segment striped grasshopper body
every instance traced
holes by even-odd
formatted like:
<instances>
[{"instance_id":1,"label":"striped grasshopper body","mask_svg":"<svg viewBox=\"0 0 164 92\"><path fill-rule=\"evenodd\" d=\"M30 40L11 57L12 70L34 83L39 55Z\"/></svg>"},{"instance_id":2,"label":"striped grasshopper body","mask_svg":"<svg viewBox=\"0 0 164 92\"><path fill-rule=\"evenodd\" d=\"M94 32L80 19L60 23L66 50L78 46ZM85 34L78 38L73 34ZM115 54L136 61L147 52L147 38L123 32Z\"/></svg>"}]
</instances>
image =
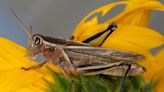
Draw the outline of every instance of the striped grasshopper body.
<instances>
[{"instance_id":1,"label":"striped grasshopper body","mask_svg":"<svg viewBox=\"0 0 164 92\"><path fill-rule=\"evenodd\" d=\"M36 56L40 53L42 54L43 58L43 62L37 65L38 66L27 67L29 68L22 67L22 69L27 70L41 67L45 64L50 61L59 67L64 75L69 78L69 73L73 72L74 73L81 75L90 75L103 74L108 75L125 76L135 76L144 72L145 71L144 67L143 67L136 63L130 61L136 61L144 58L144 56L136 53L122 51L104 48L94 47L89 44L71 41L71 40L55 38L44 36L40 34L36 34L32 35L32 33L31 28L26 28L24 25L16 15L14 11L12 10L18 21L23 27L24 31L28 34L29 38L29 46L27 50L28 51L27 56L34 60ZM112 29L110 24L110 28Z\"/></svg>"},{"instance_id":2,"label":"striped grasshopper body","mask_svg":"<svg viewBox=\"0 0 164 92\"><path fill-rule=\"evenodd\" d=\"M72 62L74 66L76 66L78 73L85 75L105 74L107 75L124 76L135 76L145 71L145 69L141 66L133 62L129 62L131 61L135 61L143 58L143 56L135 53L132 53L121 51L110 49L101 48L95 47L70 46L66 46L64 49L65 53L67 54L69 58Z\"/></svg>"}]
</instances>

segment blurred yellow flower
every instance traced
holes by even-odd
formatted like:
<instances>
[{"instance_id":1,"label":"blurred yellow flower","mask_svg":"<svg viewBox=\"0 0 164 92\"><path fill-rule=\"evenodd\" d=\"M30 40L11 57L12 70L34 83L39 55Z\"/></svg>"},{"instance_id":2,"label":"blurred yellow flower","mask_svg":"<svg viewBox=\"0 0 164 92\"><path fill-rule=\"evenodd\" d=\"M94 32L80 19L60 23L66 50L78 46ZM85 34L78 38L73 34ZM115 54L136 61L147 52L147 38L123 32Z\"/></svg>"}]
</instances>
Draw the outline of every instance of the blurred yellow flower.
<instances>
[{"instance_id":1,"label":"blurred yellow flower","mask_svg":"<svg viewBox=\"0 0 164 92\"><path fill-rule=\"evenodd\" d=\"M102 45L101 47L117 49L121 50L134 52L142 54L145 56L145 59L139 62L141 65L145 66L147 70L144 74L145 79L150 80L154 75L158 64L156 58L150 53L150 49L160 46L164 44L164 36L152 29L148 28L150 15L151 15L152 10L157 10L164 11L164 5L159 2L155 0L129 0L125 1L122 1L109 4L99 8L95 10L86 16L77 26L73 34L74 39L73 40L82 42L88 38L106 29L112 22L116 22L118 25L118 29L115 30L105 41ZM126 5L125 9L120 13L112 18L108 19L101 23L99 23L99 17L94 15L97 13L101 13L103 18L108 12L110 14L109 10L119 5ZM102 36L90 42L90 44L92 44L96 46L99 46L100 42L104 39L105 35Z\"/></svg>"},{"instance_id":2,"label":"blurred yellow flower","mask_svg":"<svg viewBox=\"0 0 164 92\"><path fill-rule=\"evenodd\" d=\"M44 67L40 69L35 69L26 71L21 69L21 67L26 67L34 65L38 64L36 63L38 62L34 62L30 61L26 56L25 58L26 53L26 49L15 43L3 38L0 38L0 44L1 42L0 49L1 47L0 54L0 91L3 92L45 92L46 88L47 90L47 86L46 84L43 80L43 78L47 79L52 81L51 77L46 68L47 67ZM55 71L59 72L59 71L54 65L50 65L49 63L49 67L53 68Z\"/></svg>"},{"instance_id":3,"label":"blurred yellow flower","mask_svg":"<svg viewBox=\"0 0 164 92\"><path fill-rule=\"evenodd\" d=\"M163 76L164 72L164 63L163 65L164 61L164 56L163 58L164 52L164 47L159 53L157 53L156 57L158 61L159 59L156 69L157 67L157 72L155 74L155 78L159 79L159 82L155 90L155 92L163 92L164 90L164 74Z\"/></svg>"}]
</instances>

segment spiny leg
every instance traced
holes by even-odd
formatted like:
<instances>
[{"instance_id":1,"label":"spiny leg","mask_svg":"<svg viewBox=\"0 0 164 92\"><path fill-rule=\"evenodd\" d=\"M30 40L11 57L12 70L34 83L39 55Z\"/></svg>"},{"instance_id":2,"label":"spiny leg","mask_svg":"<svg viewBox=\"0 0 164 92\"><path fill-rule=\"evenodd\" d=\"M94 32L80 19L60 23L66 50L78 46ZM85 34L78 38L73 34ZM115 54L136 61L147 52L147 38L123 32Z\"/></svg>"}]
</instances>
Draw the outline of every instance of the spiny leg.
<instances>
[{"instance_id":1,"label":"spiny leg","mask_svg":"<svg viewBox=\"0 0 164 92\"><path fill-rule=\"evenodd\" d=\"M127 68L125 72L124 77L125 78L121 79L120 84L120 89L119 87L120 92L125 92L125 88L124 90L125 86L125 83L127 76L130 71L131 67L131 64L128 62L124 62L118 66L127 66Z\"/></svg>"},{"instance_id":2,"label":"spiny leg","mask_svg":"<svg viewBox=\"0 0 164 92\"><path fill-rule=\"evenodd\" d=\"M126 78L131 69L131 64L128 62L124 62L118 66L127 66L127 71L126 69L124 76L124 80Z\"/></svg>"},{"instance_id":3,"label":"spiny leg","mask_svg":"<svg viewBox=\"0 0 164 92\"><path fill-rule=\"evenodd\" d=\"M75 73L76 69L72 62L70 60L68 56L64 51L63 49L62 54L64 58L64 61L65 59L67 63L68 62L71 67L71 70L72 68Z\"/></svg>"},{"instance_id":4,"label":"spiny leg","mask_svg":"<svg viewBox=\"0 0 164 92\"><path fill-rule=\"evenodd\" d=\"M27 67L21 67L21 69L25 70L38 69L40 68L48 62L46 61L44 61L42 62L37 65L29 67L25 68Z\"/></svg>"},{"instance_id":5,"label":"spiny leg","mask_svg":"<svg viewBox=\"0 0 164 92\"><path fill-rule=\"evenodd\" d=\"M118 62L114 63L106 64L101 65L103 64L90 66L82 67L78 68L79 71L84 70L95 69L99 69L109 67L114 66L118 65L117 66L123 62Z\"/></svg>"},{"instance_id":6,"label":"spiny leg","mask_svg":"<svg viewBox=\"0 0 164 92\"><path fill-rule=\"evenodd\" d=\"M110 30L110 31L105 37L101 43L100 42L99 47L102 46L102 45L106 40L116 29L117 28L117 24L114 22L111 24L110 25L106 30Z\"/></svg>"},{"instance_id":7,"label":"spiny leg","mask_svg":"<svg viewBox=\"0 0 164 92\"><path fill-rule=\"evenodd\" d=\"M90 37L83 41L83 43L89 43L94 40L100 37L107 32L109 32L104 38L102 42L101 42L99 46L101 46L105 41L113 32L115 29L116 31L117 26L118 25L114 22L110 24L105 30L94 35Z\"/></svg>"},{"instance_id":8,"label":"spiny leg","mask_svg":"<svg viewBox=\"0 0 164 92\"><path fill-rule=\"evenodd\" d=\"M115 68L119 66L122 62L118 62L114 63L103 65L90 66L77 68L77 72L81 73L83 75L90 75L103 74L105 72L110 71L110 70Z\"/></svg>"}]
</instances>

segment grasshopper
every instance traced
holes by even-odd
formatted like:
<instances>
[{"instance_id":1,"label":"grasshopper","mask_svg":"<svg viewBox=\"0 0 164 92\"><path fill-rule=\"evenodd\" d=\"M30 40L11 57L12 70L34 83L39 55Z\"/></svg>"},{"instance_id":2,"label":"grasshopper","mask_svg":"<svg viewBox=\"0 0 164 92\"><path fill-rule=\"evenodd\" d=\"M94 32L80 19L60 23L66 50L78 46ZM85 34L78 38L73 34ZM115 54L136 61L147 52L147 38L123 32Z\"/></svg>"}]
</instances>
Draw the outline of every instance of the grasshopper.
<instances>
[{"instance_id":1,"label":"grasshopper","mask_svg":"<svg viewBox=\"0 0 164 92\"><path fill-rule=\"evenodd\" d=\"M130 61L136 61L144 58L144 56L136 53L117 50L106 48L94 47L91 45L86 43L76 42L68 39L54 38L46 36L39 34L32 34L32 29L31 27L27 28L17 16L13 10L11 8L11 10L15 16L19 23L27 34L29 38L28 46L27 51L27 56L31 58L29 59L35 60L38 54L41 53L43 57L43 59L41 63L35 66L27 67L29 68L22 67L22 69L27 70L31 69L40 68L45 64L50 61L61 69L61 71L64 75L65 76L69 78L69 74L73 72L79 75L90 75L103 74L107 75L124 76L135 76L144 72L145 68L142 66L136 63ZM116 27L116 23L112 24L114 23L110 24L108 30L110 30L115 29L112 27ZM90 41L95 39L92 38L87 38L90 39L85 41L85 42Z\"/></svg>"}]
</instances>

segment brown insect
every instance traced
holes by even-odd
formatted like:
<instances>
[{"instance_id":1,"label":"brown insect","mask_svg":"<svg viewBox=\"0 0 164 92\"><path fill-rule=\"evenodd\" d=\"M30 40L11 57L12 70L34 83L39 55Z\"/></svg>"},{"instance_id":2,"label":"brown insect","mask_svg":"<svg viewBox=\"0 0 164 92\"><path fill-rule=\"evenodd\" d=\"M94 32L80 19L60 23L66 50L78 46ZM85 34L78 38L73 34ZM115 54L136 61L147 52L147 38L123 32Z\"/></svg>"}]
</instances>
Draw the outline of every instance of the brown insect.
<instances>
[{"instance_id":1,"label":"brown insect","mask_svg":"<svg viewBox=\"0 0 164 92\"><path fill-rule=\"evenodd\" d=\"M14 11L11 9L18 21L23 27L24 31L28 34L29 40L27 51L27 56L34 60L39 53L41 53L43 57L43 62L39 64L36 66L26 67L28 68L22 67L22 69L27 70L36 68L40 68L45 64L50 61L59 67L64 75L69 78L69 73L73 72L74 73L81 75L90 75L103 74L107 75L124 76L135 76L144 72L145 68L140 65L136 63L130 61L136 61L144 58L144 56L136 53L122 51L104 48L94 47L89 44L82 43L78 42L76 42L66 39L54 38L46 36L39 34L32 34L32 29L30 28L26 28L25 26L16 15ZM113 27L116 27L116 24L110 24L109 28L113 29Z\"/></svg>"}]
</instances>

